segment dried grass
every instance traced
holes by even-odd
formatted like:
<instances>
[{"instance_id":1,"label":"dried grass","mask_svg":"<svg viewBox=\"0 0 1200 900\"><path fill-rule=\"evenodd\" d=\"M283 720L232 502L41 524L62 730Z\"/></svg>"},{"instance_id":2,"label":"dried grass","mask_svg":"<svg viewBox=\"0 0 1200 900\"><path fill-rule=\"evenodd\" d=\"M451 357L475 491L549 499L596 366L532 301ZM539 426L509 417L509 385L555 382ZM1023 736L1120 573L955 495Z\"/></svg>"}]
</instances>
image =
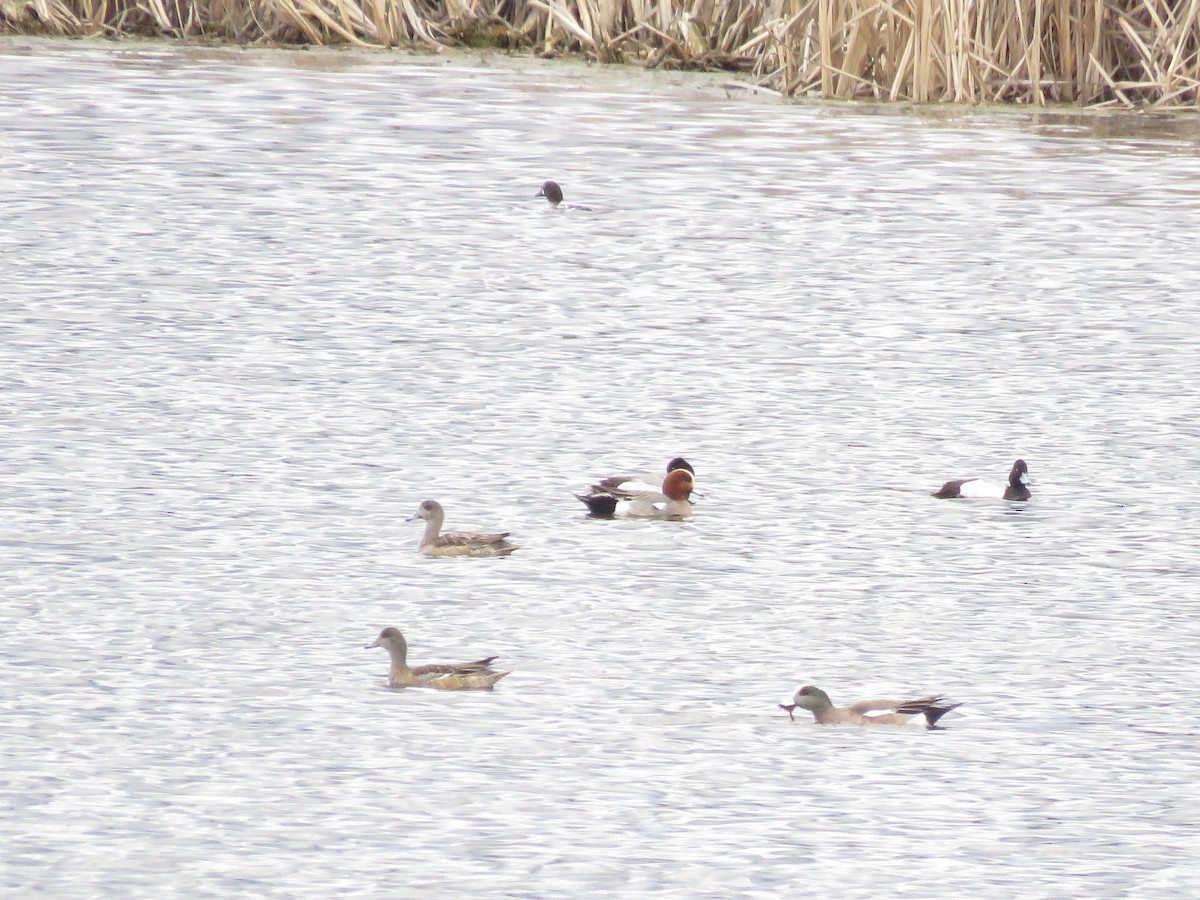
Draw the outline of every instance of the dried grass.
<instances>
[{"instance_id":1,"label":"dried grass","mask_svg":"<svg viewBox=\"0 0 1200 900\"><path fill-rule=\"evenodd\" d=\"M0 30L78 35L141 34L270 43L345 44L385 47L416 43L435 48L458 45L530 49L543 55L576 53L605 62L636 58L651 66L737 70L752 74L761 87L787 94L925 102L1200 106L1200 0L0 0Z\"/></svg>"}]
</instances>

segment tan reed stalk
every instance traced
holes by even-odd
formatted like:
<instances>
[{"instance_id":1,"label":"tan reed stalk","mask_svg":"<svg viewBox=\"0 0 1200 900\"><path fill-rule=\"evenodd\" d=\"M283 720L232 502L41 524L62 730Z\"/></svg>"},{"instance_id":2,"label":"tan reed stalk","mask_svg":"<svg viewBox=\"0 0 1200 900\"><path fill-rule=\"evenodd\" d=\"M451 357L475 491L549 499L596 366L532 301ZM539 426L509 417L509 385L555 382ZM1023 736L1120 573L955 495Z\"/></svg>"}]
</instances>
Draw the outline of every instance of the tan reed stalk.
<instances>
[{"instance_id":1,"label":"tan reed stalk","mask_svg":"<svg viewBox=\"0 0 1200 900\"><path fill-rule=\"evenodd\" d=\"M179 37L206 35L243 41L390 46L412 41L438 48L460 42L531 48L544 53L574 52L605 61L636 57L646 64L732 69L752 74L758 83L785 94L817 93L824 97L933 101L1200 106L1200 0L0 0L0 30L80 35L137 33Z\"/></svg>"}]
</instances>

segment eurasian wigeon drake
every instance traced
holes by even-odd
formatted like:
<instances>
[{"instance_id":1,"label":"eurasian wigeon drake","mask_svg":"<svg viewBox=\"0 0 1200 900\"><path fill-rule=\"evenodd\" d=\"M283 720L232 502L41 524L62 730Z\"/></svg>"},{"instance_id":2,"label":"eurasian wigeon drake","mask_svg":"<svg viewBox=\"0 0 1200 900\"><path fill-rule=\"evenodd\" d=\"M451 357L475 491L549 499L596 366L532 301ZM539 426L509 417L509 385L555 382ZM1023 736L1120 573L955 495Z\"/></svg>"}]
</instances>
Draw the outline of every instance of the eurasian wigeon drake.
<instances>
[{"instance_id":1,"label":"eurasian wigeon drake","mask_svg":"<svg viewBox=\"0 0 1200 900\"><path fill-rule=\"evenodd\" d=\"M427 687L444 690L465 690L476 689L491 690L497 681L511 673L492 669L491 664L497 657L490 657L473 662L460 664L433 664L411 667L407 663L407 643L402 633L394 627L386 627L380 633L376 640L365 648L384 647L390 654L389 686L394 688L403 687Z\"/></svg>"},{"instance_id":2,"label":"eurasian wigeon drake","mask_svg":"<svg viewBox=\"0 0 1200 900\"><path fill-rule=\"evenodd\" d=\"M564 203L564 199L562 191L559 185L553 181L545 181L536 197L543 197L555 208L581 210L590 212L595 210L590 207L569 203Z\"/></svg>"},{"instance_id":3,"label":"eurasian wigeon drake","mask_svg":"<svg viewBox=\"0 0 1200 900\"><path fill-rule=\"evenodd\" d=\"M798 708L812 712L816 723L824 725L848 724L865 725L904 725L914 716L925 715L927 729L937 728L938 721L943 715L963 704L949 702L939 694L916 699L902 701L888 700L863 700L842 708L835 707L826 692L814 686L808 685L797 688L790 704L778 704L794 720L793 711Z\"/></svg>"},{"instance_id":4,"label":"eurasian wigeon drake","mask_svg":"<svg viewBox=\"0 0 1200 900\"><path fill-rule=\"evenodd\" d=\"M660 491L658 477L653 475L624 475L604 478L590 486L589 493L610 493L618 499L632 499L636 496ZM674 457L666 466L666 474L681 468L695 474L693 466L683 457Z\"/></svg>"},{"instance_id":5,"label":"eurasian wigeon drake","mask_svg":"<svg viewBox=\"0 0 1200 900\"><path fill-rule=\"evenodd\" d=\"M509 555L520 547L506 540L512 532L496 533L453 532L443 534L439 533L444 521L444 510L436 500L425 500L420 504L416 513L408 521L422 519L426 521L425 532L419 543L419 551L428 556L447 557L456 556L479 557L497 557Z\"/></svg>"},{"instance_id":6,"label":"eurasian wigeon drake","mask_svg":"<svg viewBox=\"0 0 1200 900\"><path fill-rule=\"evenodd\" d=\"M1000 499L1014 501L1025 501L1030 499L1029 481L1027 463L1022 459L1017 459L1010 472L1007 486L981 479L965 479L946 482L938 491L934 492L932 496L945 499L954 498L965 498Z\"/></svg>"},{"instance_id":7,"label":"eurasian wigeon drake","mask_svg":"<svg viewBox=\"0 0 1200 900\"><path fill-rule=\"evenodd\" d=\"M623 489L629 482L623 482L621 489L598 491L594 485L591 493L574 495L588 507L590 515L600 518L635 518L680 519L691 517L692 511L690 498L695 486L693 473L689 467L670 470L662 482L661 491L634 491Z\"/></svg>"}]
</instances>

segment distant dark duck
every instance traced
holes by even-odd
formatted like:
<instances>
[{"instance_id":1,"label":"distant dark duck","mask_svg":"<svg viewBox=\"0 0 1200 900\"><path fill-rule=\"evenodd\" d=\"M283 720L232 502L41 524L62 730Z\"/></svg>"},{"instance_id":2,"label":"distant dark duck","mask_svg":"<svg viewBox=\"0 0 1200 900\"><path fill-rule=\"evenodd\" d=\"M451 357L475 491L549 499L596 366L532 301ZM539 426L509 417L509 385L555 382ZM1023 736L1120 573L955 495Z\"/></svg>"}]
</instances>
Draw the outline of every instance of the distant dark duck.
<instances>
[{"instance_id":1,"label":"distant dark duck","mask_svg":"<svg viewBox=\"0 0 1200 900\"><path fill-rule=\"evenodd\" d=\"M955 498L970 498L1001 499L1013 501L1025 501L1030 499L1029 481L1027 463L1022 459L1017 459L1010 472L1007 486L981 479L967 479L948 481L931 496L944 499Z\"/></svg>"},{"instance_id":2,"label":"distant dark duck","mask_svg":"<svg viewBox=\"0 0 1200 900\"><path fill-rule=\"evenodd\" d=\"M564 197L560 187L555 181L545 181L536 197L545 197L552 206L556 206L563 202Z\"/></svg>"},{"instance_id":3,"label":"distant dark duck","mask_svg":"<svg viewBox=\"0 0 1200 900\"><path fill-rule=\"evenodd\" d=\"M559 185L553 181L545 181L536 197L542 197L546 198L552 207L567 209L587 211L596 211L591 207L570 203L564 203L564 199L562 191Z\"/></svg>"}]
</instances>

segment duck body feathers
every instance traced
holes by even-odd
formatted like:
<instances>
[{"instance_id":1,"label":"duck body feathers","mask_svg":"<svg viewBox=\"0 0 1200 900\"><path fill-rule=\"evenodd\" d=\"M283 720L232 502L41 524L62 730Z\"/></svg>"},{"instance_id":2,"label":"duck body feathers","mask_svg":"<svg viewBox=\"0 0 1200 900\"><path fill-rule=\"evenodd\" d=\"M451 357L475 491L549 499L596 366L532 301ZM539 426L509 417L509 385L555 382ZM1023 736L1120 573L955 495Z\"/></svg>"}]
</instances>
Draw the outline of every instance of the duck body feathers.
<instances>
[{"instance_id":1,"label":"duck body feathers","mask_svg":"<svg viewBox=\"0 0 1200 900\"><path fill-rule=\"evenodd\" d=\"M942 695L931 695L927 697L901 701L891 700L872 700L860 701L850 705L846 709L863 720L855 724L906 724L910 718L921 715L925 716L927 727L935 727L940 717L963 704L949 701Z\"/></svg>"},{"instance_id":2,"label":"duck body feathers","mask_svg":"<svg viewBox=\"0 0 1200 900\"><path fill-rule=\"evenodd\" d=\"M426 687L443 690L491 690L496 683L511 672L491 670L486 664L479 668L472 668L480 664L473 663L459 665L422 665L401 673L394 670L389 672L389 687Z\"/></svg>"},{"instance_id":3,"label":"duck body feathers","mask_svg":"<svg viewBox=\"0 0 1200 900\"><path fill-rule=\"evenodd\" d=\"M435 536L431 539L423 539L419 546L420 552L428 556L443 556L496 557L509 555L520 547L508 541L511 532L493 533L452 532Z\"/></svg>"}]
</instances>

